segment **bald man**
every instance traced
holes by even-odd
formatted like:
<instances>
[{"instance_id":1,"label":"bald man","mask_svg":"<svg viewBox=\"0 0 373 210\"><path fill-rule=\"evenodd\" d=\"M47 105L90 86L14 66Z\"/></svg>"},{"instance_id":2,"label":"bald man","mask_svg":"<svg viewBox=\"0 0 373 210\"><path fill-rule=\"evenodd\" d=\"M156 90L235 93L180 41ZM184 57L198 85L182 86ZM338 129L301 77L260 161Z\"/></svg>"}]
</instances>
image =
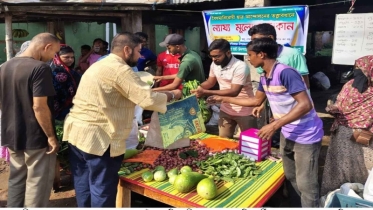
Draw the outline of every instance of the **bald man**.
<instances>
[{"instance_id":1,"label":"bald man","mask_svg":"<svg viewBox=\"0 0 373 210\"><path fill-rule=\"evenodd\" d=\"M111 52L107 57L93 64L85 73L82 78L71 109L65 120L63 141L68 141L69 145L70 165L73 177L78 207L115 207L118 181L118 174L126 148L126 141L131 133L135 104L145 109L165 113L167 101L181 97L180 90L161 93L152 92L148 84L142 81L132 69L137 63L140 56L141 40L131 33L120 33L113 38Z\"/></svg>"},{"instance_id":2,"label":"bald man","mask_svg":"<svg viewBox=\"0 0 373 210\"><path fill-rule=\"evenodd\" d=\"M1 123L1 146L8 147L10 155L10 174L9 179L7 207L47 207L53 182L56 157L56 153L59 147L54 129L53 112L53 97L55 93L52 81L52 72L46 62L52 59L59 50L59 39L52 34L46 33L42 33L35 36L31 41L28 48L21 54L17 57L13 58L2 65L0 69L0 98L2 114Z\"/></svg>"}]
</instances>

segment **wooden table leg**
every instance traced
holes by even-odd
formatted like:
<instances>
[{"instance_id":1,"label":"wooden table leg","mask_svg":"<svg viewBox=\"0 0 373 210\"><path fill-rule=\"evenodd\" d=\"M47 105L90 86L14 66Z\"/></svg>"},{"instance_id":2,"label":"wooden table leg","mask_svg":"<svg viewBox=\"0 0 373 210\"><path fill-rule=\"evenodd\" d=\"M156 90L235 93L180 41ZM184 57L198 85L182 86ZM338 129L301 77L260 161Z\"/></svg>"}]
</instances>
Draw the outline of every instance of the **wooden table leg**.
<instances>
[{"instance_id":1,"label":"wooden table leg","mask_svg":"<svg viewBox=\"0 0 373 210\"><path fill-rule=\"evenodd\" d=\"M122 180L119 180L118 186L117 189L116 206L116 208L131 207L131 190L128 188L126 188Z\"/></svg>"}]
</instances>

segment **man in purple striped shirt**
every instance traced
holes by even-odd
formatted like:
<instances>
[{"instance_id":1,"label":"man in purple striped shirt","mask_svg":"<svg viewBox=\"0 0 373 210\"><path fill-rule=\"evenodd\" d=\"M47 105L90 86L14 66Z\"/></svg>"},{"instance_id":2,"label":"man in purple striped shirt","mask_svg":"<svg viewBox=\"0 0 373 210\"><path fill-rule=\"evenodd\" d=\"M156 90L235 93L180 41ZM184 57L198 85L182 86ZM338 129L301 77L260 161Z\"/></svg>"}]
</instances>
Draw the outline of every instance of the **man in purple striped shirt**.
<instances>
[{"instance_id":1,"label":"man in purple striped shirt","mask_svg":"<svg viewBox=\"0 0 373 210\"><path fill-rule=\"evenodd\" d=\"M260 138L270 140L277 129L281 128L280 149L282 156L285 175L289 182L288 188L293 207L318 207L319 195L318 172L318 158L321 146L321 141L324 134L322 120L318 117L313 105L312 100L307 92L307 88L300 74L293 68L280 63L276 61L278 46L276 42L270 38L260 38L254 40L247 45L248 54L250 59L250 63L255 67L262 67L264 71L261 76L258 90L255 96L249 99L242 99L230 97L213 96L208 98L209 103L223 102L235 104L243 106L258 106L267 98L270 104L275 120L261 129L258 134Z\"/></svg>"}]
</instances>

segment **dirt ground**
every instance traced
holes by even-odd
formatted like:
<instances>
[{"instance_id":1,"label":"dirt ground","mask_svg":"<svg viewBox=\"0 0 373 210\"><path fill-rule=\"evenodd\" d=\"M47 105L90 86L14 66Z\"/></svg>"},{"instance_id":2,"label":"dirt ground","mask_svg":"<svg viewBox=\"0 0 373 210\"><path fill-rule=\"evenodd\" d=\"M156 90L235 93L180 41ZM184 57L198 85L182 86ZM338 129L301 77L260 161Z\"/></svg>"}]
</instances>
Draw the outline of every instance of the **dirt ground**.
<instances>
[{"instance_id":1,"label":"dirt ground","mask_svg":"<svg viewBox=\"0 0 373 210\"><path fill-rule=\"evenodd\" d=\"M324 127L325 135L323 139L323 144L322 149L320 154L319 163L320 168L319 173L319 179L321 180L322 173L323 167L325 161L326 153L330 138L329 139L330 134L329 130L332 123L333 123L333 119L330 115L325 113L325 107L328 99L331 94L338 93L341 87L341 84L327 91L313 91L311 95L313 99L315 107L319 115L324 123ZM61 188L57 191L51 193L50 203L50 207L76 207L75 192L73 188L70 176L63 171L61 173ZM8 188L9 166L4 160L0 159L0 207L6 207L7 195ZM132 207L167 207L166 205L150 199L141 196L134 193L132 197ZM285 205L283 201L281 190L273 196L273 198L264 206L268 206L279 207ZM217 127L208 127L209 133L214 133L217 131ZM278 202L281 200L283 202Z\"/></svg>"}]
</instances>

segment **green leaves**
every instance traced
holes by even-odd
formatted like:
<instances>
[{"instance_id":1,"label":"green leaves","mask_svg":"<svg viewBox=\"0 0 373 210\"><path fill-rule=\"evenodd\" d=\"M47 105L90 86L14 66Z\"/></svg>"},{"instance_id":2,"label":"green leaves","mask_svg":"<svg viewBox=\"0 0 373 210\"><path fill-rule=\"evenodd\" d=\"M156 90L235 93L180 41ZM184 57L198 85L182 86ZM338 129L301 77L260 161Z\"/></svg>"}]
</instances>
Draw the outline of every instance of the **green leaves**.
<instances>
[{"instance_id":1,"label":"green leaves","mask_svg":"<svg viewBox=\"0 0 373 210\"><path fill-rule=\"evenodd\" d=\"M205 123L206 123L210 120L211 116L211 111L210 111L204 98L199 98L198 101L199 107L201 111L201 113ZM200 84L197 80L193 80L193 81L184 82L182 91L183 97L183 98L187 97L191 95L190 91L192 90L196 90Z\"/></svg>"},{"instance_id":2,"label":"green leaves","mask_svg":"<svg viewBox=\"0 0 373 210\"><path fill-rule=\"evenodd\" d=\"M185 152L181 152L179 153L179 157L182 159L187 159L189 155L190 156L194 158L198 158L198 151L194 150L189 150Z\"/></svg>"},{"instance_id":3,"label":"green leaves","mask_svg":"<svg viewBox=\"0 0 373 210\"><path fill-rule=\"evenodd\" d=\"M216 154L208 158L207 160L198 162L197 164L199 167L205 174L214 176L214 180L221 180L229 182L233 182L238 179L242 178L247 179L256 178L262 171L259 166L256 165L256 163L250 160L243 155L238 154L231 152L224 153Z\"/></svg>"}]
</instances>

